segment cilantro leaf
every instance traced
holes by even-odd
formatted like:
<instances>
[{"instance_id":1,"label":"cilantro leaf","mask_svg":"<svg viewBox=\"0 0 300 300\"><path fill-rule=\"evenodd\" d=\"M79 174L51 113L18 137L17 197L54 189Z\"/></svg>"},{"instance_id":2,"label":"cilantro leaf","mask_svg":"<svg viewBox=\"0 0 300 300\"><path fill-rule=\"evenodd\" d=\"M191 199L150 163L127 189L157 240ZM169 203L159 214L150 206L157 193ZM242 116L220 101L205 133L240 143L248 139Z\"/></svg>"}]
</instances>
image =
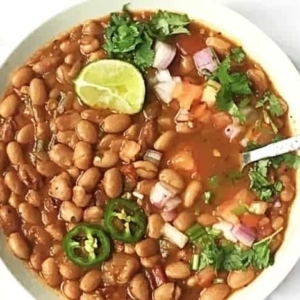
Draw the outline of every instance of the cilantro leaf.
<instances>
[{"instance_id":1,"label":"cilantro leaf","mask_svg":"<svg viewBox=\"0 0 300 300\"><path fill-rule=\"evenodd\" d=\"M170 13L172 12L162 11L160 10L154 15L150 21L149 26L150 31L151 33L150 35L160 40L164 40L167 37L171 35L184 33L187 34L189 33L188 29L185 27L191 22L186 14Z\"/></svg>"},{"instance_id":2,"label":"cilantro leaf","mask_svg":"<svg viewBox=\"0 0 300 300\"><path fill-rule=\"evenodd\" d=\"M125 5L122 12L118 13L111 13L109 23L104 32L104 40L103 49L105 50L109 57L126 61L134 65L142 71L143 71L152 66L155 54L154 47L155 39L163 39L171 35L182 33L188 33L187 25L190 22L187 15L183 15L174 13L169 13L164 11L160 11L148 22L137 21L133 19L128 10L128 5Z\"/></svg>"},{"instance_id":3,"label":"cilantro leaf","mask_svg":"<svg viewBox=\"0 0 300 300\"><path fill-rule=\"evenodd\" d=\"M273 265L274 261L274 257L271 255L271 251L268 242L264 242L253 246L253 259L252 264L255 269L259 270L267 268L269 266Z\"/></svg>"},{"instance_id":4,"label":"cilantro leaf","mask_svg":"<svg viewBox=\"0 0 300 300\"><path fill-rule=\"evenodd\" d=\"M255 163L253 167L251 167L249 172L248 174L250 181L250 187L257 195L262 201L270 201L273 196L279 193L282 189L282 184L280 181L270 182L267 177L268 177L268 169L271 165L272 164L271 160L267 159L264 159L259 161Z\"/></svg>"},{"instance_id":5,"label":"cilantro leaf","mask_svg":"<svg viewBox=\"0 0 300 300\"><path fill-rule=\"evenodd\" d=\"M215 175L214 175L210 177L209 176L208 182L209 180L209 184L212 189L216 189L218 187L220 179L219 176Z\"/></svg>"},{"instance_id":6,"label":"cilantro leaf","mask_svg":"<svg viewBox=\"0 0 300 300\"><path fill-rule=\"evenodd\" d=\"M250 103L251 102L251 98L249 97L245 97L245 98L241 100L238 106L240 107L238 108L243 108L247 107Z\"/></svg>"},{"instance_id":7,"label":"cilantro leaf","mask_svg":"<svg viewBox=\"0 0 300 300\"><path fill-rule=\"evenodd\" d=\"M233 100L236 95L242 95L246 96L252 94L250 87L248 78L247 78L246 74L237 72L238 73L229 73L230 65L231 61L229 56L220 64L219 68L214 76L218 79L222 86L220 90L217 95L217 99L216 103L217 109L223 111L227 111L231 115L236 118L242 123L245 122L245 117L239 109Z\"/></svg>"},{"instance_id":8,"label":"cilantro leaf","mask_svg":"<svg viewBox=\"0 0 300 300\"><path fill-rule=\"evenodd\" d=\"M243 47L236 47L231 49L231 55L230 55L233 61L237 62L235 63L239 63L243 62L246 57L246 55L242 48Z\"/></svg>"},{"instance_id":9,"label":"cilantro leaf","mask_svg":"<svg viewBox=\"0 0 300 300\"><path fill-rule=\"evenodd\" d=\"M236 183L235 182L244 178L244 174L238 170L234 170L230 171L227 175L227 177L232 183Z\"/></svg>"}]
</instances>

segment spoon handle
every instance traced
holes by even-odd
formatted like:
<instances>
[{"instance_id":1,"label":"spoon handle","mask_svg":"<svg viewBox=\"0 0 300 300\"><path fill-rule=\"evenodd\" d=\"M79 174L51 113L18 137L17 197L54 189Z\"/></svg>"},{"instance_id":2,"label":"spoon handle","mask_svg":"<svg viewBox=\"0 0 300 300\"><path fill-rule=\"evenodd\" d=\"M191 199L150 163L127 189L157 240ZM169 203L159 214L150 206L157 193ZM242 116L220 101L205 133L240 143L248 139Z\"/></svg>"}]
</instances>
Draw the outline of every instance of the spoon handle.
<instances>
[{"instance_id":1,"label":"spoon handle","mask_svg":"<svg viewBox=\"0 0 300 300\"><path fill-rule=\"evenodd\" d=\"M247 152L244 153L243 156L244 165L266 158L271 157L273 157L300 149L300 135L296 135L298 136L291 137L281 141L270 144L261 148L257 149Z\"/></svg>"}]
</instances>

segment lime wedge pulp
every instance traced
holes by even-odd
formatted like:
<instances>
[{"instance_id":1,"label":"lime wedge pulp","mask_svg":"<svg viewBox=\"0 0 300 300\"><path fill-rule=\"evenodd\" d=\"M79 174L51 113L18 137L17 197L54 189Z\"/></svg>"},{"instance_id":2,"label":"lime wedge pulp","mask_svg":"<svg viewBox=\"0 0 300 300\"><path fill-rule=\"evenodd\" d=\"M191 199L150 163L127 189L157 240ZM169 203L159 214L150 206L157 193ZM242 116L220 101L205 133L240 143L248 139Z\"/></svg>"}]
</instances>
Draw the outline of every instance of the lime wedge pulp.
<instances>
[{"instance_id":1,"label":"lime wedge pulp","mask_svg":"<svg viewBox=\"0 0 300 300\"><path fill-rule=\"evenodd\" d=\"M145 83L142 74L132 65L123 61L111 59L103 59L89 64L85 66L74 81L75 89L76 93L83 103L93 108L104 109L109 109L119 113L132 114L138 113L142 108L145 97Z\"/></svg>"}]
</instances>

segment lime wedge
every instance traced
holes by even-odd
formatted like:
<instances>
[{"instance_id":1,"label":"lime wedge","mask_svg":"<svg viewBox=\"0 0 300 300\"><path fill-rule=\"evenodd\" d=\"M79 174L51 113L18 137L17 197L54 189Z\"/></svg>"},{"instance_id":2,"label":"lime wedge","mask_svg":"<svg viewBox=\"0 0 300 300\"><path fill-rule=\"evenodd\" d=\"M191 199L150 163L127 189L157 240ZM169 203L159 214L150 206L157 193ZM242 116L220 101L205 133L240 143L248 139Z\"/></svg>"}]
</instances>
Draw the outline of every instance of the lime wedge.
<instances>
[{"instance_id":1,"label":"lime wedge","mask_svg":"<svg viewBox=\"0 0 300 300\"><path fill-rule=\"evenodd\" d=\"M109 109L120 113L133 114L138 113L142 108L145 97L145 83L142 74L132 65L124 61L109 59L104 59L86 65L74 81L76 93L83 103L93 108Z\"/></svg>"}]
</instances>

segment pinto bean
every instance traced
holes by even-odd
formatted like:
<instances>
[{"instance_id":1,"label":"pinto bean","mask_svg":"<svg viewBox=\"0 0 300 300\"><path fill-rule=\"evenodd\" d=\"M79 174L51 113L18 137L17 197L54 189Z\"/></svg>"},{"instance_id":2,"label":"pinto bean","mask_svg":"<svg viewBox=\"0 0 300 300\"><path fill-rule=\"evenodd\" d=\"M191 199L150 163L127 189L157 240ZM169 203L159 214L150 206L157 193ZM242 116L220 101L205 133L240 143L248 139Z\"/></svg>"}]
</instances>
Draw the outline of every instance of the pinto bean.
<instances>
[{"instance_id":1,"label":"pinto bean","mask_svg":"<svg viewBox=\"0 0 300 300\"><path fill-rule=\"evenodd\" d=\"M12 192L8 200L9 205L16 209L17 209L20 203L24 201L24 200L23 196L17 195L13 193Z\"/></svg>"},{"instance_id":2,"label":"pinto bean","mask_svg":"<svg viewBox=\"0 0 300 300\"><path fill-rule=\"evenodd\" d=\"M25 199L28 203L36 207L41 207L43 204L43 198L41 194L37 191L33 190L28 190L27 195L26 193Z\"/></svg>"},{"instance_id":3,"label":"pinto bean","mask_svg":"<svg viewBox=\"0 0 300 300\"><path fill-rule=\"evenodd\" d=\"M21 221L15 209L9 205L4 205L0 207L0 224L4 231L4 232L7 236L11 234L12 233L19 231L21 227Z\"/></svg>"},{"instance_id":4,"label":"pinto bean","mask_svg":"<svg viewBox=\"0 0 300 300\"><path fill-rule=\"evenodd\" d=\"M6 173L4 177L4 181L7 187L14 193L18 195L22 195L24 194L26 190L25 186L20 179L17 174L16 171L12 170L11 170L7 172Z\"/></svg>"},{"instance_id":5,"label":"pinto bean","mask_svg":"<svg viewBox=\"0 0 300 300\"><path fill-rule=\"evenodd\" d=\"M95 156L93 161L93 165L99 168L111 168L118 164L119 160L119 154L116 152L109 150L107 150Z\"/></svg>"},{"instance_id":6,"label":"pinto bean","mask_svg":"<svg viewBox=\"0 0 300 300\"><path fill-rule=\"evenodd\" d=\"M83 212L82 208L77 207L73 202L69 201L65 201L61 204L60 209L60 216L64 221L72 223L78 223L82 220L83 214Z\"/></svg>"},{"instance_id":7,"label":"pinto bean","mask_svg":"<svg viewBox=\"0 0 300 300\"><path fill-rule=\"evenodd\" d=\"M49 152L49 156L50 158L55 164L64 169L66 169L72 166L73 160L73 153L72 149L65 145L61 144L57 144L53 146L52 146L50 151Z\"/></svg>"},{"instance_id":8,"label":"pinto bean","mask_svg":"<svg viewBox=\"0 0 300 300\"><path fill-rule=\"evenodd\" d=\"M126 139L134 141L137 141L138 139L141 128L142 127L138 124L133 124L123 133L125 134L123 134Z\"/></svg>"},{"instance_id":9,"label":"pinto bean","mask_svg":"<svg viewBox=\"0 0 300 300\"><path fill-rule=\"evenodd\" d=\"M156 177L158 172L158 169L156 165L149 161L137 161L133 163L133 167L134 166L139 177L143 178L144 179L152 179Z\"/></svg>"},{"instance_id":10,"label":"pinto bean","mask_svg":"<svg viewBox=\"0 0 300 300\"><path fill-rule=\"evenodd\" d=\"M104 300L103 296L99 294L89 294L83 293L80 298L80 300Z\"/></svg>"},{"instance_id":11,"label":"pinto bean","mask_svg":"<svg viewBox=\"0 0 300 300\"><path fill-rule=\"evenodd\" d=\"M163 169L159 174L159 180L162 181L163 181L170 185L174 187L178 192L179 193L184 189L185 185L183 178L175 171L171 169Z\"/></svg>"},{"instance_id":12,"label":"pinto bean","mask_svg":"<svg viewBox=\"0 0 300 300\"><path fill-rule=\"evenodd\" d=\"M216 37L208 37L206 40L206 45L214 48L214 49L218 54L225 55L229 53L231 46L228 42L220 38Z\"/></svg>"},{"instance_id":13,"label":"pinto bean","mask_svg":"<svg viewBox=\"0 0 300 300\"><path fill-rule=\"evenodd\" d=\"M188 122L181 122L176 124L176 132L178 133L187 134L196 133L200 131L201 129L202 128L200 123L194 123L190 121Z\"/></svg>"},{"instance_id":14,"label":"pinto bean","mask_svg":"<svg viewBox=\"0 0 300 300\"><path fill-rule=\"evenodd\" d=\"M44 279L47 284L52 287L57 287L61 284L62 280L62 278L59 272L59 268L55 258L51 257L49 257L43 262L42 266L42 270L41 272Z\"/></svg>"},{"instance_id":15,"label":"pinto bean","mask_svg":"<svg viewBox=\"0 0 300 300\"><path fill-rule=\"evenodd\" d=\"M134 244L124 244L124 253L129 254L135 254L135 248Z\"/></svg>"},{"instance_id":16,"label":"pinto bean","mask_svg":"<svg viewBox=\"0 0 300 300\"><path fill-rule=\"evenodd\" d=\"M281 175L279 178L283 185L283 189L280 194L280 197L283 202L287 202L292 201L295 195L295 188L292 183L290 178L286 175Z\"/></svg>"},{"instance_id":17,"label":"pinto bean","mask_svg":"<svg viewBox=\"0 0 300 300\"><path fill-rule=\"evenodd\" d=\"M79 186L75 186L73 189L73 196L72 200L78 207L82 207L83 208L88 206L91 200L91 195L87 195L85 190L83 187Z\"/></svg>"},{"instance_id":18,"label":"pinto bean","mask_svg":"<svg viewBox=\"0 0 300 300\"><path fill-rule=\"evenodd\" d=\"M143 257L148 257L153 256L159 253L159 245L157 240L150 238L148 238L137 243L135 247L135 250L138 256Z\"/></svg>"},{"instance_id":19,"label":"pinto bean","mask_svg":"<svg viewBox=\"0 0 300 300\"><path fill-rule=\"evenodd\" d=\"M29 144L34 142L34 128L33 124L29 124L20 129L16 136L16 140L21 144Z\"/></svg>"},{"instance_id":20,"label":"pinto bean","mask_svg":"<svg viewBox=\"0 0 300 300\"><path fill-rule=\"evenodd\" d=\"M88 272L82 277L82 278L80 282L80 289L85 292L89 293L94 291L100 284L102 279L102 272L99 270L92 270Z\"/></svg>"},{"instance_id":21,"label":"pinto bean","mask_svg":"<svg viewBox=\"0 0 300 300\"><path fill-rule=\"evenodd\" d=\"M191 273L190 268L188 264L182 261L176 261L178 262L173 262L168 264L166 267L165 271L167 276L171 279L181 280L185 279L189 277Z\"/></svg>"},{"instance_id":22,"label":"pinto bean","mask_svg":"<svg viewBox=\"0 0 300 300\"><path fill-rule=\"evenodd\" d=\"M251 268L246 269L248 270L242 271L231 271L227 278L227 283L230 288L235 289L239 289L246 286L247 285L255 278L255 271Z\"/></svg>"},{"instance_id":23,"label":"pinto bean","mask_svg":"<svg viewBox=\"0 0 300 300\"><path fill-rule=\"evenodd\" d=\"M129 287L128 286L131 295L132 295L135 300L146 300L150 299L150 288L149 283L147 279L143 274L139 273L140 274L135 275L131 281L130 280Z\"/></svg>"},{"instance_id":24,"label":"pinto bean","mask_svg":"<svg viewBox=\"0 0 300 300\"><path fill-rule=\"evenodd\" d=\"M129 163L135 160L141 149L141 145L136 142L127 140L124 140L122 143L119 155L121 159L122 160L127 163Z\"/></svg>"},{"instance_id":25,"label":"pinto bean","mask_svg":"<svg viewBox=\"0 0 300 300\"><path fill-rule=\"evenodd\" d=\"M215 277L215 273L214 269L210 266L209 266L200 271L196 274L197 280L197 285L198 285L203 288L207 288L208 287L212 284Z\"/></svg>"},{"instance_id":26,"label":"pinto bean","mask_svg":"<svg viewBox=\"0 0 300 300\"><path fill-rule=\"evenodd\" d=\"M118 152L120 148L123 141L123 137L119 135L113 134L106 134L100 141L98 145L97 144L97 149L100 150L106 150L110 149L113 151ZM116 142L120 144L120 147L117 149L112 149L112 143L115 142Z\"/></svg>"},{"instance_id":27,"label":"pinto bean","mask_svg":"<svg viewBox=\"0 0 300 300\"><path fill-rule=\"evenodd\" d=\"M56 136L57 141L60 143L67 145L71 148L74 148L77 143L78 143L79 139L75 131L71 130L67 130L65 131L59 131Z\"/></svg>"},{"instance_id":28,"label":"pinto bean","mask_svg":"<svg viewBox=\"0 0 300 300\"><path fill-rule=\"evenodd\" d=\"M185 207L189 207L193 206L197 198L200 194L202 190L202 185L200 181L196 180L191 180L193 181L190 181L183 194L183 204Z\"/></svg>"},{"instance_id":29,"label":"pinto bean","mask_svg":"<svg viewBox=\"0 0 300 300\"><path fill-rule=\"evenodd\" d=\"M58 131L74 130L77 126L78 124L81 120L79 113L75 112L72 113L64 114L55 119L55 125Z\"/></svg>"},{"instance_id":30,"label":"pinto bean","mask_svg":"<svg viewBox=\"0 0 300 300\"><path fill-rule=\"evenodd\" d=\"M30 264L35 271L40 272L42 268L42 263L43 263L45 259L49 257L49 250L47 247L39 245L35 245L33 249L30 258Z\"/></svg>"},{"instance_id":31,"label":"pinto bean","mask_svg":"<svg viewBox=\"0 0 300 300\"><path fill-rule=\"evenodd\" d=\"M108 197L113 198L119 197L122 193L123 188L123 184L122 175L118 168L113 168L108 170L107 170L104 175L103 184L105 192L106 193Z\"/></svg>"},{"instance_id":32,"label":"pinto bean","mask_svg":"<svg viewBox=\"0 0 300 300\"><path fill-rule=\"evenodd\" d=\"M200 298L199 300L225 300L229 294L230 293L230 289L228 285L226 284L221 283L219 284L214 284L207 288L201 293Z\"/></svg>"},{"instance_id":33,"label":"pinto bean","mask_svg":"<svg viewBox=\"0 0 300 300\"><path fill-rule=\"evenodd\" d=\"M57 176L53 178L53 179L50 183L49 194L50 196L60 200L63 201L67 201L71 200L72 196L72 190L71 179L69 175L69 174L64 172Z\"/></svg>"},{"instance_id":34,"label":"pinto bean","mask_svg":"<svg viewBox=\"0 0 300 300\"><path fill-rule=\"evenodd\" d=\"M50 178L54 177L56 175L60 172L60 169L58 165L52 161L48 160L46 161L42 160L38 160L36 165L36 169L38 173L45 177Z\"/></svg>"},{"instance_id":35,"label":"pinto bean","mask_svg":"<svg viewBox=\"0 0 300 300\"><path fill-rule=\"evenodd\" d=\"M78 185L82 187L88 192L92 192L96 187L99 182L100 179L102 174L101 173L99 169L95 167L92 167L84 172L79 178L77 182Z\"/></svg>"},{"instance_id":36,"label":"pinto bean","mask_svg":"<svg viewBox=\"0 0 300 300\"><path fill-rule=\"evenodd\" d=\"M26 202L21 202L18 208L19 215L27 223L36 225L41 224L42 220L41 214L39 210L37 208L30 204Z\"/></svg>"},{"instance_id":37,"label":"pinto bean","mask_svg":"<svg viewBox=\"0 0 300 300\"><path fill-rule=\"evenodd\" d=\"M65 233L65 227L64 223L58 220L58 221L45 227L45 229L51 236L54 240L58 241L62 241Z\"/></svg>"},{"instance_id":38,"label":"pinto bean","mask_svg":"<svg viewBox=\"0 0 300 300\"><path fill-rule=\"evenodd\" d=\"M67 260L65 261L59 265L59 272L63 278L67 279L68 280L76 280L80 278L82 276L83 272L82 268L72 263L71 261Z\"/></svg>"},{"instance_id":39,"label":"pinto bean","mask_svg":"<svg viewBox=\"0 0 300 300\"><path fill-rule=\"evenodd\" d=\"M205 227L207 226L211 226L219 221L215 217L208 213L202 213L202 215L201 213L197 219L197 222L201 225Z\"/></svg>"},{"instance_id":40,"label":"pinto bean","mask_svg":"<svg viewBox=\"0 0 300 300\"><path fill-rule=\"evenodd\" d=\"M64 40L60 45L60 49L63 53L68 54L70 54L76 52L78 49L79 51L79 44L77 40Z\"/></svg>"},{"instance_id":41,"label":"pinto bean","mask_svg":"<svg viewBox=\"0 0 300 300\"><path fill-rule=\"evenodd\" d=\"M29 231L26 232L26 236L29 241L38 245L41 245L49 248L52 246L53 242L53 240L49 233L45 230L43 226L40 226L36 225L30 227Z\"/></svg>"},{"instance_id":42,"label":"pinto bean","mask_svg":"<svg viewBox=\"0 0 300 300\"><path fill-rule=\"evenodd\" d=\"M86 109L81 112L81 118L90 122L96 123L97 124L101 123L104 117L100 110L99 111L92 109Z\"/></svg>"},{"instance_id":43,"label":"pinto bean","mask_svg":"<svg viewBox=\"0 0 300 300\"><path fill-rule=\"evenodd\" d=\"M196 219L195 213L187 211L182 211L182 212L178 214L178 215L173 222L174 227L175 227L179 230L184 232L185 231L192 226Z\"/></svg>"},{"instance_id":44,"label":"pinto bean","mask_svg":"<svg viewBox=\"0 0 300 300\"><path fill-rule=\"evenodd\" d=\"M7 204L11 193L10 192L10 191L6 185L5 184L4 179L1 175L0 178L0 205L2 205Z\"/></svg>"},{"instance_id":45,"label":"pinto bean","mask_svg":"<svg viewBox=\"0 0 300 300\"><path fill-rule=\"evenodd\" d=\"M32 68L33 68L33 71L41 75L43 75L51 71L60 64L60 63L62 59L59 57L51 56L53 57L47 57L35 63Z\"/></svg>"},{"instance_id":46,"label":"pinto bean","mask_svg":"<svg viewBox=\"0 0 300 300\"><path fill-rule=\"evenodd\" d=\"M161 259L161 255L159 254L156 255L148 257L141 257L140 260L143 267L152 269L153 268L156 266L157 266Z\"/></svg>"},{"instance_id":47,"label":"pinto bean","mask_svg":"<svg viewBox=\"0 0 300 300\"><path fill-rule=\"evenodd\" d=\"M89 169L92 165L93 154L92 153L92 148L90 144L83 141L81 141L76 144L74 151L73 160L74 158L74 165L80 169L85 170Z\"/></svg>"},{"instance_id":48,"label":"pinto bean","mask_svg":"<svg viewBox=\"0 0 300 300\"><path fill-rule=\"evenodd\" d=\"M8 161L8 159L6 153L6 145L5 143L0 141L0 173L3 173L6 168ZM1 130L0 133L1 135Z\"/></svg>"},{"instance_id":49,"label":"pinto bean","mask_svg":"<svg viewBox=\"0 0 300 300\"><path fill-rule=\"evenodd\" d=\"M262 70L258 69L250 69L247 71L247 75L250 80L253 84L256 90L257 90L262 93L266 92L268 88L268 81L266 76Z\"/></svg>"},{"instance_id":50,"label":"pinto bean","mask_svg":"<svg viewBox=\"0 0 300 300\"><path fill-rule=\"evenodd\" d=\"M284 224L285 221L283 217L281 216L277 216L279 217L274 218L271 223L272 225L272 227L274 230L275 231L279 230Z\"/></svg>"},{"instance_id":51,"label":"pinto bean","mask_svg":"<svg viewBox=\"0 0 300 300\"><path fill-rule=\"evenodd\" d=\"M154 239L158 239L160 238L162 229L165 223L165 222L161 216L160 214L153 214L148 217L148 221L147 232L149 237Z\"/></svg>"},{"instance_id":52,"label":"pinto bean","mask_svg":"<svg viewBox=\"0 0 300 300\"><path fill-rule=\"evenodd\" d=\"M91 144L95 144L98 140L98 134L96 129L94 125L90 122L86 120L83 120L78 123L76 128L76 132L80 140L82 140Z\"/></svg>"},{"instance_id":53,"label":"pinto bean","mask_svg":"<svg viewBox=\"0 0 300 300\"><path fill-rule=\"evenodd\" d=\"M102 218L104 214L103 211L103 209L97 206L92 206L85 209L83 215L83 221L89 223L98 224Z\"/></svg>"},{"instance_id":54,"label":"pinto bean","mask_svg":"<svg viewBox=\"0 0 300 300\"><path fill-rule=\"evenodd\" d=\"M108 116L103 120L102 127L105 132L110 133L119 133L125 131L131 124L131 117L125 114L114 114Z\"/></svg>"},{"instance_id":55,"label":"pinto bean","mask_svg":"<svg viewBox=\"0 0 300 300\"><path fill-rule=\"evenodd\" d=\"M47 93L45 84L43 80L38 78L34 78L30 83L29 90L30 97L33 105L42 106L44 105L47 99Z\"/></svg>"},{"instance_id":56,"label":"pinto bean","mask_svg":"<svg viewBox=\"0 0 300 300\"><path fill-rule=\"evenodd\" d=\"M139 181L137 185L136 191L144 195L150 195L151 191L155 184L156 184L157 180L151 179L152 180L145 179L140 181Z\"/></svg>"},{"instance_id":57,"label":"pinto bean","mask_svg":"<svg viewBox=\"0 0 300 300\"><path fill-rule=\"evenodd\" d=\"M34 77L34 73L31 67L25 66L15 71L11 79L12 84L15 88L19 89L23 86L29 84L33 77Z\"/></svg>"},{"instance_id":58,"label":"pinto bean","mask_svg":"<svg viewBox=\"0 0 300 300\"><path fill-rule=\"evenodd\" d=\"M36 170L34 166L29 164L21 164L19 168L19 172L18 172L20 180L28 187L26 188L37 190L41 188L43 184L42 179L40 175Z\"/></svg>"},{"instance_id":59,"label":"pinto bean","mask_svg":"<svg viewBox=\"0 0 300 300\"><path fill-rule=\"evenodd\" d=\"M13 165L19 165L23 163L24 163L24 157L23 152L21 146L18 142L13 141L9 143L8 144L6 150L8 158Z\"/></svg>"},{"instance_id":60,"label":"pinto bean","mask_svg":"<svg viewBox=\"0 0 300 300\"><path fill-rule=\"evenodd\" d=\"M153 300L179 300L180 297L182 292L181 293L181 288L175 283L164 283L154 290L153 295Z\"/></svg>"},{"instance_id":61,"label":"pinto bean","mask_svg":"<svg viewBox=\"0 0 300 300\"><path fill-rule=\"evenodd\" d=\"M7 96L0 102L0 115L4 118L8 118L14 115L17 111L21 103L19 98L18 96L14 94L11 94Z\"/></svg>"},{"instance_id":62,"label":"pinto bean","mask_svg":"<svg viewBox=\"0 0 300 300\"><path fill-rule=\"evenodd\" d=\"M176 136L176 132L172 131L173 130L169 130L165 132L155 141L154 145L154 149L158 151L164 152L168 150L171 147L174 140Z\"/></svg>"},{"instance_id":63,"label":"pinto bean","mask_svg":"<svg viewBox=\"0 0 300 300\"><path fill-rule=\"evenodd\" d=\"M82 32L86 35L100 35L102 33L103 29L103 28L100 23L97 22L93 20L94 21L88 21L88 22L84 24Z\"/></svg>"},{"instance_id":64,"label":"pinto bean","mask_svg":"<svg viewBox=\"0 0 300 300\"><path fill-rule=\"evenodd\" d=\"M100 43L98 39L95 38L91 40L86 43L83 44L81 41L80 50L85 54L89 54L99 49L100 47Z\"/></svg>"},{"instance_id":65,"label":"pinto bean","mask_svg":"<svg viewBox=\"0 0 300 300\"><path fill-rule=\"evenodd\" d=\"M26 260L28 260L30 256L30 249L26 240L19 232L11 233L8 239L8 243L14 255L21 259Z\"/></svg>"},{"instance_id":66,"label":"pinto bean","mask_svg":"<svg viewBox=\"0 0 300 300\"><path fill-rule=\"evenodd\" d=\"M38 122L36 125L36 137L37 139L46 140L50 140L52 135L49 124L45 122Z\"/></svg>"},{"instance_id":67,"label":"pinto bean","mask_svg":"<svg viewBox=\"0 0 300 300\"><path fill-rule=\"evenodd\" d=\"M75 300L79 299L80 295L81 297L82 292L79 287L79 282L77 281L64 281L62 285L62 291L63 293L68 299Z\"/></svg>"}]
</instances>

